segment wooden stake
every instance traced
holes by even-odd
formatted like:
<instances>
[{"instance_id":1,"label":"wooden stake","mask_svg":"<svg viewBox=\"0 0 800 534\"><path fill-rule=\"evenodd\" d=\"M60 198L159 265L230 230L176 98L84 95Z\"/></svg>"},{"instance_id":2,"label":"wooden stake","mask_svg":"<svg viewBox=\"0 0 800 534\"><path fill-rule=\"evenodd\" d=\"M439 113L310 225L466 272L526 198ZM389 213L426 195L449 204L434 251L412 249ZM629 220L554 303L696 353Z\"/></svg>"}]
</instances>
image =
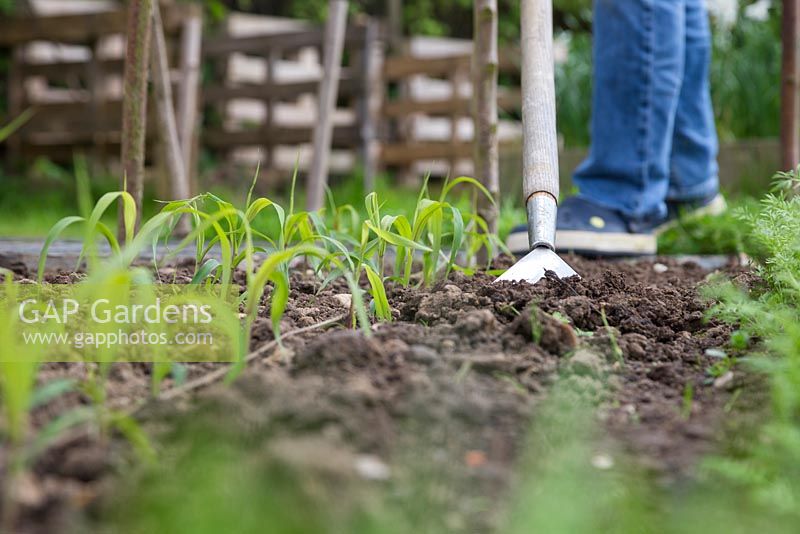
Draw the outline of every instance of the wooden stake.
<instances>
[{"instance_id":1,"label":"wooden stake","mask_svg":"<svg viewBox=\"0 0 800 534\"><path fill-rule=\"evenodd\" d=\"M388 21L389 45L391 52L396 55L403 52L403 0L388 0L388 12L387 17Z\"/></svg>"},{"instance_id":2,"label":"wooden stake","mask_svg":"<svg viewBox=\"0 0 800 534\"><path fill-rule=\"evenodd\" d=\"M194 163L199 137L199 102L201 58L203 23L202 10L193 8L183 25L181 39L180 78L178 92L176 117L185 170L191 184L196 171ZM190 193L195 189L190 186Z\"/></svg>"},{"instance_id":3,"label":"wooden stake","mask_svg":"<svg viewBox=\"0 0 800 534\"><path fill-rule=\"evenodd\" d=\"M121 159L123 172L122 185L133 197L137 207L137 227L141 214L144 174L145 142L147 105L147 89L151 34L150 30L153 13L153 0L130 0L128 11L127 46L125 59ZM118 231L120 240L124 240L124 230L122 222L123 212L120 204Z\"/></svg>"},{"instance_id":4,"label":"wooden stake","mask_svg":"<svg viewBox=\"0 0 800 534\"><path fill-rule=\"evenodd\" d=\"M325 188L327 184L329 160L333 127L333 118L337 97L347 19L348 0L329 0L329 9L325 32L324 46L323 77L320 83L318 99L318 114L313 139L313 155L307 183L307 210L314 211L321 209L324 201Z\"/></svg>"},{"instance_id":5,"label":"wooden stake","mask_svg":"<svg viewBox=\"0 0 800 534\"><path fill-rule=\"evenodd\" d=\"M188 178L186 171L183 153L178 133L173 100L166 41L159 8L157 5L152 13L153 18L152 61L152 71L154 86L154 95L156 100L158 128L163 147L169 179L170 192L174 200L186 199L191 196ZM188 217L182 217L176 229L177 235L186 235L190 230Z\"/></svg>"},{"instance_id":6,"label":"wooden stake","mask_svg":"<svg viewBox=\"0 0 800 534\"><path fill-rule=\"evenodd\" d=\"M783 0L782 29L782 41L783 45L782 62L781 113L781 162L783 170L793 170L800 162L800 124L799 120L800 106L800 84L798 68L798 49L800 42L798 33L800 10L798 6L799 0Z\"/></svg>"},{"instance_id":7,"label":"wooden stake","mask_svg":"<svg viewBox=\"0 0 800 534\"><path fill-rule=\"evenodd\" d=\"M475 177L485 186L495 200L494 205L482 194L478 195L478 213L486 222L490 233L497 233L499 193L499 158L497 92L499 63L498 56L498 33L497 0L474 0L474 33L473 70L475 143L473 160ZM488 251L484 248L480 251L478 262L486 263Z\"/></svg>"},{"instance_id":8,"label":"wooden stake","mask_svg":"<svg viewBox=\"0 0 800 534\"><path fill-rule=\"evenodd\" d=\"M11 49L9 60L8 77L8 92L7 99L8 115L11 120L15 119L23 113L26 105L25 80L23 75L24 49L24 45L18 45ZM5 141L7 148L7 155L9 163L15 168L21 164L22 158L22 153L23 137L20 132L13 132Z\"/></svg>"},{"instance_id":9,"label":"wooden stake","mask_svg":"<svg viewBox=\"0 0 800 534\"><path fill-rule=\"evenodd\" d=\"M383 57L383 51L379 45L377 21L369 17L366 21L364 44L360 54L360 71L362 94L357 105L361 147L360 147L364 189L368 193L374 190L380 152L380 148L378 140L378 125L383 99L382 91L374 89L384 87L381 81Z\"/></svg>"}]
</instances>

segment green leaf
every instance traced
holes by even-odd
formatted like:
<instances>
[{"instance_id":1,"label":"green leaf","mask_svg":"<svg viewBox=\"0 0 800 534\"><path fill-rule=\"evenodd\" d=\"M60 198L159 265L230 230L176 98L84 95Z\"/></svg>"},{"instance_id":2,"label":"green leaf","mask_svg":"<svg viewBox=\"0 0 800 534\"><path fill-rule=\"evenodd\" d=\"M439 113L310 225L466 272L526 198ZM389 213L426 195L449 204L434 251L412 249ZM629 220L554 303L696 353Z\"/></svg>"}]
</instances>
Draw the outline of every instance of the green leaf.
<instances>
[{"instance_id":1,"label":"green leaf","mask_svg":"<svg viewBox=\"0 0 800 534\"><path fill-rule=\"evenodd\" d=\"M447 183L443 188L441 195L440 200L444 201L451 190L456 186L460 184L465 183L473 186L479 190L494 206L495 200L491 193L487 190L485 186L475 179L470 177L462 176Z\"/></svg>"},{"instance_id":2,"label":"green leaf","mask_svg":"<svg viewBox=\"0 0 800 534\"><path fill-rule=\"evenodd\" d=\"M281 340L280 322L283 315L288 304L290 291L290 286L288 277L285 272L281 270L277 270L272 274L270 278L273 283L273 290L270 296L270 317L274 335L277 342L280 344Z\"/></svg>"},{"instance_id":3,"label":"green leaf","mask_svg":"<svg viewBox=\"0 0 800 534\"><path fill-rule=\"evenodd\" d=\"M452 239L450 257L445 275L445 279L449 275L453 267L456 263L457 255L463 244L464 238L464 222L459 209L454 206L450 206L453 223L453 235Z\"/></svg>"},{"instance_id":4,"label":"green leaf","mask_svg":"<svg viewBox=\"0 0 800 534\"><path fill-rule=\"evenodd\" d=\"M45 405L56 398L66 393L73 391L77 383L76 379L62 378L53 380L36 389L31 396L30 407L32 409Z\"/></svg>"},{"instance_id":5,"label":"green leaf","mask_svg":"<svg viewBox=\"0 0 800 534\"><path fill-rule=\"evenodd\" d=\"M8 124L0 128L0 142L2 142L27 123L35 114L37 110L34 108L29 108L24 111Z\"/></svg>"},{"instance_id":6,"label":"green leaf","mask_svg":"<svg viewBox=\"0 0 800 534\"><path fill-rule=\"evenodd\" d=\"M81 424L90 422L95 418L96 414L95 409L89 406L83 406L75 408L60 415L48 423L37 433L33 442L25 451L25 463L30 464L65 432L71 428Z\"/></svg>"},{"instance_id":7,"label":"green leaf","mask_svg":"<svg viewBox=\"0 0 800 534\"><path fill-rule=\"evenodd\" d=\"M111 426L120 432L130 443L138 454L140 458L149 463L155 462L156 457L156 453L149 440L139 424L133 417L123 413L114 413L111 419Z\"/></svg>"},{"instance_id":8,"label":"green leaf","mask_svg":"<svg viewBox=\"0 0 800 534\"><path fill-rule=\"evenodd\" d=\"M38 264L37 279L40 284L42 281L46 265L47 255L48 252L53 243L67 227L78 222L83 222L86 220L82 217L76 216L70 216L61 219L51 228L47 235L41 251Z\"/></svg>"},{"instance_id":9,"label":"green leaf","mask_svg":"<svg viewBox=\"0 0 800 534\"><path fill-rule=\"evenodd\" d=\"M395 233L384 230L374 225L371 221L367 220L363 224L383 240L393 245L424 251L431 251L431 248Z\"/></svg>"},{"instance_id":10,"label":"green leaf","mask_svg":"<svg viewBox=\"0 0 800 534\"><path fill-rule=\"evenodd\" d=\"M370 286L370 293L375 304L375 309L376 317L382 321L390 322L392 319L391 309L387 298L383 281L376 271L366 263L364 267Z\"/></svg>"},{"instance_id":11,"label":"green leaf","mask_svg":"<svg viewBox=\"0 0 800 534\"><path fill-rule=\"evenodd\" d=\"M221 267L221 263L214 258L210 258L199 268L193 277L190 283L193 284L200 284L207 278L213 276L213 273Z\"/></svg>"}]
</instances>

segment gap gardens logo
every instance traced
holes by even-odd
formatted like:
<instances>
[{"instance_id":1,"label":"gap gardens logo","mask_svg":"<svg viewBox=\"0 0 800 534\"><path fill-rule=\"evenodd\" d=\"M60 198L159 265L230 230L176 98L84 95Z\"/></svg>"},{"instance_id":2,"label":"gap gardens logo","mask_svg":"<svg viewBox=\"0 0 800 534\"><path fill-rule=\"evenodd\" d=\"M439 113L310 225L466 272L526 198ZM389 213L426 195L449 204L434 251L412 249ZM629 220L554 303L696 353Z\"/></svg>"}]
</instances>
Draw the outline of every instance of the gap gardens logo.
<instances>
[{"instance_id":1,"label":"gap gardens logo","mask_svg":"<svg viewBox=\"0 0 800 534\"><path fill-rule=\"evenodd\" d=\"M13 284L0 288L0 319L3 323L3 336L12 339L2 340L7 349L0 352L0 359L4 361L33 360L55 362L85 361L90 362L236 362L243 352L238 297L235 291L223 294L218 286L151 284L126 286L81 284L69 285L25 285Z\"/></svg>"}]
</instances>

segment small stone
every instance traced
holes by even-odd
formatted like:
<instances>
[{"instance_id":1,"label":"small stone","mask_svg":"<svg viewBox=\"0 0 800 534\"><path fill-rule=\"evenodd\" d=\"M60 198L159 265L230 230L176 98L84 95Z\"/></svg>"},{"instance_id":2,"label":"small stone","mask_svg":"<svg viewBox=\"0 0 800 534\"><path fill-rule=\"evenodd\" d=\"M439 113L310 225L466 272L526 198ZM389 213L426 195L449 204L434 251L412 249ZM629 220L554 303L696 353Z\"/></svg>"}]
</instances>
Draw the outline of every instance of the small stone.
<instances>
[{"instance_id":1,"label":"small stone","mask_svg":"<svg viewBox=\"0 0 800 534\"><path fill-rule=\"evenodd\" d=\"M609 454L603 453L599 453L594 455L591 459L591 465L597 469L603 470L607 470L613 468L614 464L614 460Z\"/></svg>"},{"instance_id":2,"label":"small stone","mask_svg":"<svg viewBox=\"0 0 800 534\"><path fill-rule=\"evenodd\" d=\"M723 359L727 358L726 352L720 349L716 348L710 348L705 350L705 355L714 358Z\"/></svg>"},{"instance_id":3,"label":"small stone","mask_svg":"<svg viewBox=\"0 0 800 534\"><path fill-rule=\"evenodd\" d=\"M668 271L669 270L668 266L665 265L661 263L654 263L652 268L654 272L658 274L662 274Z\"/></svg>"},{"instance_id":4,"label":"small stone","mask_svg":"<svg viewBox=\"0 0 800 534\"><path fill-rule=\"evenodd\" d=\"M18 281L18 284L22 284L31 285L37 284L37 282L33 280L27 278L23 278Z\"/></svg>"},{"instance_id":5,"label":"small stone","mask_svg":"<svg viewBox=\"0 0 800 534\"><path fill-rule=\"evenodd\" d=\"M724 388L728 386L733 382L734 376L733 371L728 371L714 380L713 385L716 388L720 389Z\"/></svg>"},{"instance_id":6,"label":"small stone","mask_svg":"<svg viewBox=\"0 0 800 534\"><path fill-rule=\"evenodd\" d=\"M359 476L367 480L380 481L384 481L389 479L391 475L390 467L380 459L373 455L359 455L355 461L355 469Z\"/></svg>"},{"instance_id":7,"label":"small stone","mask_svg":"<svg viewBox=\"0 0 800 534\"><path fill-rule=\"evenodd\" d=\"M342 293L332 296L338 302L344 307L350 309L352 305L352 295L349 293Z\"/></svg>"}]
</instances>

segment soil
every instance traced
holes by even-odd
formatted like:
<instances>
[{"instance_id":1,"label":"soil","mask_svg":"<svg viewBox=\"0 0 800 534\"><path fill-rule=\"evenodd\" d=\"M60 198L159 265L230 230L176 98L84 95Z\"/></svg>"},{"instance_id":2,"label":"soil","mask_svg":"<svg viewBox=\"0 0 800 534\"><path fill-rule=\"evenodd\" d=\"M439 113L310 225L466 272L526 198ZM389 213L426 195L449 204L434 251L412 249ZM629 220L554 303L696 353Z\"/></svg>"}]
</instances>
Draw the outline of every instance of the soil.
<instances>
[{"instance_id":1,"label":"soil","mask_svg":"<svg viewBox=\"0 0 800 534\"><path fill-rule=\"evenodd\" d=\"M499 283L484 273L468 278L458 273L426 290L389 285L386 290L396 321L374 325L370 337L340 325L286 339L284 350L268 351L232 385L217 384L169 402L152 401L136 414L160 451L169 451L167 465L178 466L185 451L186 428L242 445L243 463L267 459L330 483L335 500L345 499L351 484L378 487L392 495L421 491L429 505L450 510L441 516L441 531L486 532L498 528L526 437L536 425L537 409L554 388L567 388L595 408L597 421L622 453L667 485L691 476L699 457L715 449L724 407L734 382L711 379L706 370L717 361L705 351L726 346L732 328L703 318L708 305L697 291L710 272L694 264L665 259L632 263L567 258L583 279L546 279L536 285ZM19 532L89 531L114 519L116 506L141 482L130 465L131 453L123 441L79 436L48 452L25 479L20 499ZM334 284L324 289L307 273L295 273L289 305L281 327L286 332L345 315L349 310L346 286ZM117 364L109 380L110 405L125 409L147 396L150 385L147 365ZM33 422L39 426L67 407L87 401L75 394L36 411ZM82 366L49 364L42 370L41 381L86 373ZM254 328L252 349L272 339L266 308ZM214 369L214 365L189 365L189 379ZM688 387L693 393L688 409L684 398ZM419 491L420 480L438 480ZM70 280L70 275L56 275L51 280Z\"/></svg>"}]
</instances>

